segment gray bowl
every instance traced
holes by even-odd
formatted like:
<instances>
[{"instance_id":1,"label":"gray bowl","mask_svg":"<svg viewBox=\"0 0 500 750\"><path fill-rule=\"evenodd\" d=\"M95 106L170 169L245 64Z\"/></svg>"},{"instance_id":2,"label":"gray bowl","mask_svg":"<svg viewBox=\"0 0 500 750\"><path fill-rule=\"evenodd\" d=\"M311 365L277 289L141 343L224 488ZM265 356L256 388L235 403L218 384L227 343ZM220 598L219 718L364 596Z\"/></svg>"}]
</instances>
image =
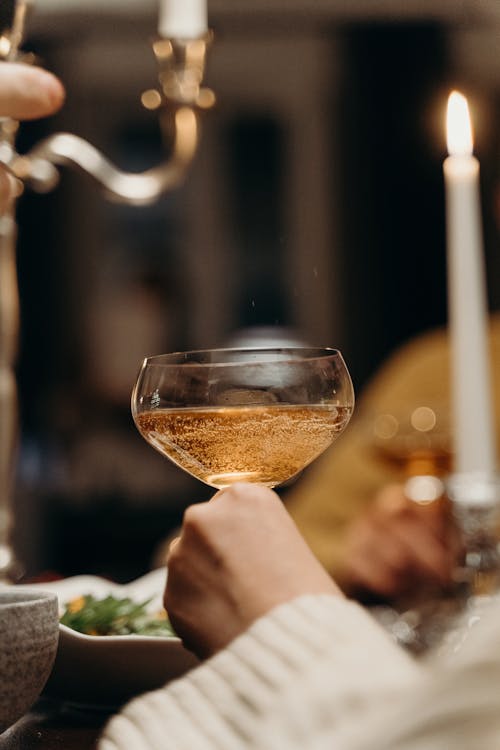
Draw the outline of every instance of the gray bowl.
<instances>
[{"instance_id":1,"label":"gray bowl","mask_svg":"<svg viewBox=\"0 0 500 750\"><path fill-rule=\"evenodd\" d=\"M38 698L51 672L57 649L59 629L58 599L56 595L48 592L28 589L23 586L10 586L0 589L0 734L25 714Z\"/></svg>"}]
</instances>

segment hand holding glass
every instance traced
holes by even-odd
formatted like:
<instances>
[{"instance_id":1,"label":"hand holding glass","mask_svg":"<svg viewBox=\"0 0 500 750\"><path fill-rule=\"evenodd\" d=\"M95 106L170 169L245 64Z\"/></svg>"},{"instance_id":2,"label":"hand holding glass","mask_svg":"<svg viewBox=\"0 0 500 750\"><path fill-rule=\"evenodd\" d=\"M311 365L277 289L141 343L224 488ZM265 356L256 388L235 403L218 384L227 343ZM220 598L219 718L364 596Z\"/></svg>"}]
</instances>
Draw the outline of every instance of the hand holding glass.
<instances>
[{"instance_id":1,"label":"hand holding glass","mask_svg":"<svg viewBox=\"0 0 500 750\"><path fill-rule=\"evenodd\" d=\"M238 481L255 482L274 487L292 478L322 453L342 433L349 421L354 407L354 392L348 371L339 350L310 348L267 349L218 349L168 354L145 358L132 394L132 414L139 432L156 449L186 471L212 487L221 489Z\"/></svg>"}]
</instances>

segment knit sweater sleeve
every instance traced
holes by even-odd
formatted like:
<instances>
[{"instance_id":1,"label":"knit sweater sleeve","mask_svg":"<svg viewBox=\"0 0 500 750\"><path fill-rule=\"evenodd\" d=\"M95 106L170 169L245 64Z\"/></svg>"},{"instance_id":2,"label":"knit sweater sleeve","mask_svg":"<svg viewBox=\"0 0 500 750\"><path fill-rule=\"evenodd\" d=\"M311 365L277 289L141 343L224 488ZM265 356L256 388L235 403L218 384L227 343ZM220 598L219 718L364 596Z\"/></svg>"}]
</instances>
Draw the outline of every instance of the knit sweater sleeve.
<instances>
[{"instance_id":1,"label":"knit sweater sleeve","mask_svg":"<svg viewBox=\"0 0 500 750\"><path fill-rule=\"evenodd\" d=\"M158 690L136 698L108 723L98 745L99 750L225 750L315 748L314 738L322 736L322 729L326 728L330 747L332 738L345 736L355 730L364 707L383 700L419 678L421 668L392 642L386 634L360 606L338 597L322 595L302 597L277 608L254 624L231 644L185 676Z\"/></svg>"}]
</instances>

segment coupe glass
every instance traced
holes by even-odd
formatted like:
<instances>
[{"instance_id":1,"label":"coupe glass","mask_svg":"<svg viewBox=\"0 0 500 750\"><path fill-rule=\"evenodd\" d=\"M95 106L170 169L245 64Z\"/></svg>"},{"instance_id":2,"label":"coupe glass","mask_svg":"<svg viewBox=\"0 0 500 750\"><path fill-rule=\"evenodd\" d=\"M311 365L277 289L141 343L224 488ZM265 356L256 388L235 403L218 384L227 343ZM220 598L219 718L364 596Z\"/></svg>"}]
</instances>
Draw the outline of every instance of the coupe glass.
<instances>
[{"instance_id":1,"label":"coupe glass","mask_svg":"<svg viewBox=\"0 0 500 750\"><path fill-rule=\"evenodd\" d=\"M354 407L354 393L347 367L339 351L327 348L254 348L250 349L217 349L167 354L145 358L132 393L131 405L133 418L140 433L150 445L193 476L211 486L220 489L239 481L254 482L274 487L291 479L323 452L342 433L349 421Z\"/></svg>"}]
</instances>

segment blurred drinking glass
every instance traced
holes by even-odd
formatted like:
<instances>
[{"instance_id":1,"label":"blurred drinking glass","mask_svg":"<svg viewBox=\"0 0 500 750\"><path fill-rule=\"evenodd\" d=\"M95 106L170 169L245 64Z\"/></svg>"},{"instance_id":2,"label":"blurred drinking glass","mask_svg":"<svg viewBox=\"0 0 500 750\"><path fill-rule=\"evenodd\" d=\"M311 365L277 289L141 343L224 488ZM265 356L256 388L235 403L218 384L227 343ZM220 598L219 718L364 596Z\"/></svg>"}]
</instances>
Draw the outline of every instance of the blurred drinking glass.
<instances>
[{"instance_id":1,"label":"blurred drinking glass","mask_svg":"<svg viewBox=\"0 0 500 750\"><path fill-rule=\"evenodd\" d=\"M406 496L411 500L420 504L432 503L444 495L444 478L450 472L452 459L449 415L445 406L425 403L412 406L406 410L376 415L370 422L370 441L381 461L392 466L403 483Z\"/></svg>"}]
</instances>

